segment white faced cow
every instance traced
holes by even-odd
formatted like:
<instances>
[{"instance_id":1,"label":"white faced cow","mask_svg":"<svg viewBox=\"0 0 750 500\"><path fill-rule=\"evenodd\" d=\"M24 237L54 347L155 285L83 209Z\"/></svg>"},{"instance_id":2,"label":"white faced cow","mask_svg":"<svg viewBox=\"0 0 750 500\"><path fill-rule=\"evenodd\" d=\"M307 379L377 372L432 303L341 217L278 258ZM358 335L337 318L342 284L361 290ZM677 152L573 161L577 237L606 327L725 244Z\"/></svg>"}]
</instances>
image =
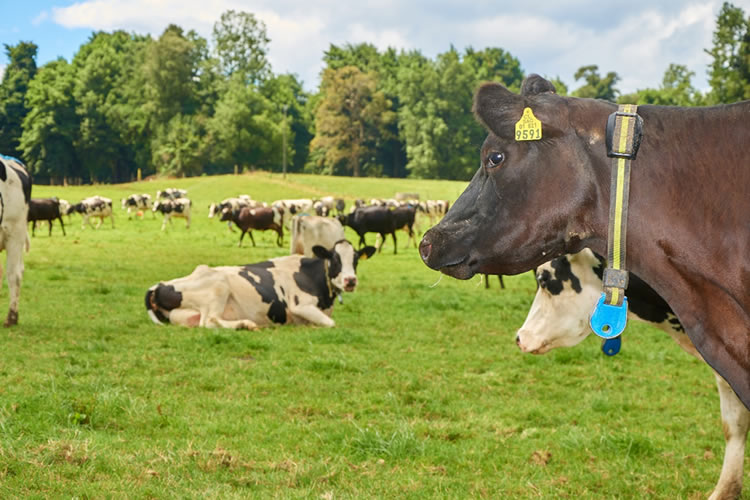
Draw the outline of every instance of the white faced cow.
<instances>
[{"instance_id":1,"label":"white faced cow","mask_svg":"<svg viewBox=\"0 0 750 500\"><path fill-rule=\"evenodd\" d=\"M151 211L152 207L151 195L144 193L142 194L132 194L126 198L121 200L122 208L127 210L128 219L130 220L134 212L138 215L139 211L142 219L146 211ZM156 217L155 216L152 210L152 217Z\"/></svg>"},{"instance_id":2,"label":"white faced cow","mask_svg":"<svg viewBox=\"0 0 750 500\"><path fill-rule=\"evenodd\" d=\"M357 285L356 270L358 261L372 255L375 249L369 246L357 252L347 240L338 241L330 250L319 246L314 249L316 258L306 258L299 255L285 256L250 265L213 267L200 265L188 276L157 284L149 289L145 297L145 305L152 320L159 324L168 322L184 326L218 327L242 329L253 329L273 324L304 323L330 327L336 326L331 317L334 300L342 291L353 292Z\"/></svg>"},{"instance_id":3,"label":"white faced cow","mask_svg":"<svg viewBox=\"0 0 750 500\"><path fill-rule=\"evenodd\" d=\"M163 220L161 228L162 232L166 227L167 222L172 223L172 217L184 218L186 221L186 228L190 228L192 200L186 198L178 198L174 199L159 199L154 203L152 211L155 212L159 212L163 214Z\"/></svg>"},{"instance_id":4,"label":"white faced cow","mask_svg":"<svg viewBox=\"0 0 750 500\"><path fill-rule=\"evenodd\" d=\"M30 244L27 227L27 217L29 201L31 196L31 179L21 162L14 158L0 155L0 251L6 249L6 270L10 301L8 314L4 324L9 327L18 323L18 308L21 284L24 270L24 249L28 250Z\"/></svg>"},{"instance_id":5,"label":"white faced cow","mask_svg":"<svg viewBox=\"0 0 750 500\"><path fill-rule=\"evenodd\" d=\"M114 227L114 217L112 209L112 200L108 198L96 195L92 197L85 198L78 203L72 206L70 210L80 213L82 217L82 228L85 229L87 222L93 229L98 229L102 224L104 219L108 217L111 219L113 229ZM90 221L90 217L96 217L100 219L95 227Z\"/></svg>"},{"instance_id":6,"label":"white faced cow","mask_svg":"<svg viewBox=\"0 0 750 500\"><path fill-rule=\"evenodd\" d=\"M345 239L345 231L341 223L336 219L323 216L303 215L299 216L295 216L292 221L292 231L290 253L303 255L311 258L314 254L312 249L316 246L321 246L324 248L332 248L336 242Z\"/></svg>"},{"instance_id":7,"label":"white faced cow","mask_svg":"<svg viewBox=\"0 0 750 500\"><path fill-rule=\"evenodd\" d=\"M541 354L555 348L573 346L585 339L591 332L588 322L589 316L602 292L602 274L605 263L590 250L586 249L577 254L562 256L537 268L536 275L538 290L525 322L517 334L516 342L523 352ZM724 462L719 480L710 498L714 499L735 498L740 495L743 479L743 465L746 439L750 423L750 413L724 379L714 372L719 392L721 413L726 443ZM650 286L631 273L627 293L629 304L628 317L652 324L669 334L683 350L696 357L702 359L668 305Z\"/></svg>"}]
</instances>

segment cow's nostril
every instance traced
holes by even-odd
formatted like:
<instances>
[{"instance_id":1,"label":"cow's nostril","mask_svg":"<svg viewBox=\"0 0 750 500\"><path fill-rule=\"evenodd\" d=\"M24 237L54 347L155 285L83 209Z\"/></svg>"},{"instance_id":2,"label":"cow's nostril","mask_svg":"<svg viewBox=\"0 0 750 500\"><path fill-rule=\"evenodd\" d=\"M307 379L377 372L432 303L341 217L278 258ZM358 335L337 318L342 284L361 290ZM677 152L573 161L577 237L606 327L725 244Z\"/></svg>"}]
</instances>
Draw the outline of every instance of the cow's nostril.
<instances>
[{"instance_id":1,"label":"cow's nostril","mask_svg":"<svg viewBox=\"0 0 750 500\"><path fill-rule=\"evenodd\" d=\"M428 260L431 253L432 247L431 243L427 242L424 238L420 244L420 255L423 261L427 261Z\"/></svg>"}]
</instances>

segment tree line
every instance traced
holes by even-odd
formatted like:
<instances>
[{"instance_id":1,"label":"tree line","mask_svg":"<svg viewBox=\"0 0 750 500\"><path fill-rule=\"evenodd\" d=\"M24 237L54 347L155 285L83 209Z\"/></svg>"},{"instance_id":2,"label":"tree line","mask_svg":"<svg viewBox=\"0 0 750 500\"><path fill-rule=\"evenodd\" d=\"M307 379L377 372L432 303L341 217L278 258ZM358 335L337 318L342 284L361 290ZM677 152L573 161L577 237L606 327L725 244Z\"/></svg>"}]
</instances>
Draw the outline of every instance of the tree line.
<instances>
[{"instance_id":1,"label":"tree line","mask_svg":"<svg viewBox=\"0 0 750 500\"><path fill-rule=\"evenodd\" d=\"M469 179L476 168L476 154L486 134L473 118L470 107L474 90L483 81L494 80L517 92L525 75L519 60L501 48L449 50L430 59L418 51L379 50L369 43L333 45L323 54L324 65L318 90L308 93L295 74L274 74L267 58L269 41L264 23L250 13L229 10L214 25L210 41L172 24L157 38L118 31L94 32L68 63L63 57L37 68L37 45L28 40L4 47L9 61L0 84L0 152L23 159L39 183L123 182L151 175L191 176L253 169L342 175ZM710 90L703 94L692 85L694 74L681 64L669 64L660 86L622 95L616 87L620 79L615 71L602 76L596 65L581 66L574 76L579 86L571 91L559 78L551 77L560 94L635 103L688 106L727 103L750 98L750 20L741 8L725 2L716 20L708 70Z\"/></svg>"}]
</instances>

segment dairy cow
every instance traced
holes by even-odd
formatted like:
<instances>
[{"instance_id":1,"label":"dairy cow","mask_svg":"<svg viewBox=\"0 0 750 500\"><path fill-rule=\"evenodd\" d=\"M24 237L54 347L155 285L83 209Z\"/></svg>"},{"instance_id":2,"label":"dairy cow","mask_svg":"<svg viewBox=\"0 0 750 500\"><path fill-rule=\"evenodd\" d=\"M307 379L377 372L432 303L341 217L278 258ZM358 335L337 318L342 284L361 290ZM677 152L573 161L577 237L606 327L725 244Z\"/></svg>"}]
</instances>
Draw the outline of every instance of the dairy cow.
<instances>
[{"instance_id":1,"label":"dairy cow","mask_svg":"<svg viewBox=\"0 0 750 500\"><path fill-rule=\"evenodd\" d=\"M374 232L379 234L382 239L382 241L378 248L379 253L382 249L382 244L385 240L387 234L391 234L394 244L394 254L397 253L397 242L395 233L396 229L392 210L383 206L366 206L346 215L340 215L338 218L342 225L351 227L360 237L359 243L360 247L365 245L365 234L369 232Z\"/></svg>"},{"instance_id":2,"label":"dairy cow","mask_svg":"<svg viewBox=\"0 0 750 500\"><path fill-rule=\"evenodd\" d=\"M96 195L82 200L78 203L71 206L69 211L79 213L82 217L82 228L85 229L87 222L93 229L98 229L102 224L105 218L110 217L113 229L114 227L114 215L112 209L112 200L108 198ZM91 216L100 219L95 227L90 220Z\"/></svg>"},{"instance_id":3,"label":"dairy cow","mask_svg":"<svg viewBox=\"0 0 750 500\"><path fill-rule=\"evenodd\" d=\"M158 190L156 194L156 199L166 199L175 200L179 198L185 198L187 195L187 190L176 188L167 188L164 190Z\"/></svg>"},{"instance_id":4,"label":"dairy cow","mask_svg":"<svg viewBox=\"0 0 750 500\"><path fill-rule=\"evenodd\" d=\"M332 248L335 243L345 238L345 232L343 227L340 222L336 219L320 216L311 216L304 215L300 216L295 216L292 221L292 228L290 254L299 254L309 257L313 257L313 248L316 246L321 246L325 248Z\"/></svg>"},{"instance_id":5,"label":"dairy cow","mask_svg":"<svg viewBox=\"0 0 750 500\"><path fill-rule=\"evenodd\" d=\"M32 222L32 236L35 236L36 223L39 221L47 221L49 225L49 236L51 236L52 228L52 223L55 219L59 220L63 234L65 235L65 231L59 199L55 197L49 198L37 199L33 198L29 201L28 212L28 222Z\"/></svg>"},{"instance_id":6,"label":"dairy cow","mask_svg":"<svg viewBox=\"0 0 750 500\"><path fill-rule=\"evenodd\" d=\"M271 206L279 209L283 218L282 223L285 228L290 229L291 220L295 215L308 214L312 213L313 209L313 201L310 199L287 199L283 200L277 200L272 203Z\"/></svg>"},{"instance_id":7,"label":"dairy cow","mask_svg":"<svg viewBox=\"0 0 750 500\"><path fill-rule=\"evenodd\" d=\"M162 232L166 227L167 222L172 223L172 217L183 218L186 220L186 228L190 228L192 201L187 198L178 198L176 199L157 199L153 206L152 211L154 212L159 212L163 214L163 220L161 228Z\"/></svg>"},{"instance_id":8,"label":"dairy cow","mask_svg":"<svg viewBox=\"0 0 750 500\"><path fill-rule=\"evenodd\" d=\"M151 195L144 193L142 194L132 194L126 198L121 200L122 208L127 211L128 219L130 220L134 211L137 216L139 211L142 219L146 211L151 211L152 206ZM155 216L152 210L152 217L156 217Z\"/></svg>"},{"instance_id":9,"label":"dairy cow","mask_svg":"<svg viewBox=\"0 0 750 500\"><path fill-rule=\"evenodd\" d=\"M19 160L11 157L0 155L0 212L0 251L4 249L6 253L6 274L9 291L9 310L4 325L11 326L18 323L18 308L21 284L24 270L24 249L28 250L30 244L28 235L27 224L28 205L31 197L31 179L24 166Z\"/></svg>"},{"instance_id":10,"label":"dairy cow","mask_svg":"<svg viewBox=\"0 0 750 500\"><path fill-rule=\"evenodd\" d=\"M356 271L359 260L372 256L375 249L369 246L357 252L347 240L341 240L330 249L318 246L314 247L315 259L296 255L281 257L249 265L212 267L200 265L188 276L157 284L148 290L145 297L145 305L151 319L158 324L170 323L186 326L217 327L241 329L252 329L277 324L299 323L331 327L336 325L331 316L335 298L344 291L353 292L357 285Z\"/></svg>"},{"instance_id":11,"label":"dairy cow","mask_svg":"<svg viewBox=\"0 0 750 500\"><path fill-rule=\"evenodd\" d=\"M246 232L249 236L254 247L256 245L252 234L252 230L261 230L259 231L274 230L277 234L277 245L282 247L283 241L283 229L282 222L283 212L280 208L274 207L260 207L256 208L244 207L238 210L233 210L226 208L222 211L221 221L229 221L234 223L240 230L241 234L238 246L242 246L242 241Z\"/></svg>"},{"instance_id":12,"label":"dairy cow","mask_svg":"<svg viewBox=\"0 0 750 500\"><path fill-rule=\"evenodd\" d=\"M516 343L523 352L541 354L555 348L575 346L591 333L588 323L588 317L602 292L602 278L605 262L588 248L576 254L562 256L542 265L535 271L538 287L534 300L524 323L517 333ZM719 393L721 414L726 443L724 462L719 480L710 499L737 498L742 489L744 456L747 434L750 427L750 413L724 379L714 371ZM669 334L683 350L699 359L703 359L686 334L681 324L665 301L646 283L631 273L627 293L629 304L629 318L649 323Z\"/></svg>"}]
</instances>

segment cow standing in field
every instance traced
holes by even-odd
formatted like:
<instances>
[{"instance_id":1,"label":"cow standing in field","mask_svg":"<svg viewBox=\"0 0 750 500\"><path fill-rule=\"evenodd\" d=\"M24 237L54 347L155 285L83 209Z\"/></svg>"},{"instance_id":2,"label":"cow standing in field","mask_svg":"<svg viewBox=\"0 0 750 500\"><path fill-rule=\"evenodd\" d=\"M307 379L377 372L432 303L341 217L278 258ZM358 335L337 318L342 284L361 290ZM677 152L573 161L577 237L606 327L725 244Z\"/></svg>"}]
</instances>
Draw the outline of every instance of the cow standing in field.
<instances>
[{"instance_id":1,"label":"cow standing in field","mask_svg":"<svg viewBox=\"0 0 750 500\"><path fill-rule=\"evenodd\" d=\"M588 323L589 316L601 293L605 260L587 248L576 254L562 256L537 268L535 272L538 288L524 325L517 332L516 343L523 352L541 354L555 348L576 346L592 333ZM726 442L724 460L720 476L710 499L738 498L741 493L745 450L748 431L750 427L750 413L724 379L714 372L719 394L722 423ZM647 284L636 276L630 273L627 295L629 301L628 318L651 324L670 335L681 348L689 354L703 360L668 304Z\"/></svg>"},{"instance_id":2,"label":"cow standing in field","mask_svg":"<svg viewBox=\"0 0 750 500\"><path fill-rule=\"evenodd\" d=\"M271 205L279 210L283 218L282 225L288 229L290 229L291 219L296 215L307 214L311 214L313 210L313 201L310 199L287 199L283 200L274 201Z\"/></svg>"},{"instance_id":3,"label":"cow standing in field","mask_svg":"<svg viewBox=\"0 0 750 500\"><path fill-rule=\"evenodd\" d=\"M52 198L36 199L33 198L29 201L27 221L32 223L32 236L34 236L37 221L47 221L49 225L49 236L51 236L52 228L52 223L55 219L59 220L63 234L66 235L59 200L56 196Z\"/></svg>"},{"instance_id":4,"label":"cow standing in field","mask_svg":"<svg viewBox=\"0 0 750 500\"><path fill-rule=\"evenodd\" d=\"M145 303L149 315L156 324L171 323L186 326L217 327L240 329L253 329L274 324L310 324L329 327L336 326L331 316L335 299L341 292L353 292L357 285L356 269L359 260L373 255L375 249L369 246L357 252L347 240L341 240L330 249L319 246L314 247L315 259L296 255L281 257L258 263L241 266L209 267L201 264L188 276L160 283L150 288L146 294Z\"/></svg>"},{"instance_id":5,"label":"cow standing in field","mask_svg":"<svg viewBox=\"0 0 750 500\"><path fill-rule=\"evenodd\" d=\"M187 195L187 190L175 188L166 188L165 190L161 190L157 191L156 196L156 200L162 199L175 200L181 198L185 198Z\"/></svg>"},{"instance_id":6,"label":"cow standing in field","mask_svg":"<svg viewBox=\"0 0 750 500\"><path fill-rule=\"evenodd\" d=\"M344 228L337 219L320 216L304 215L299 216L295 216L292 221L291 245L290 254L299 254L309 257L313 257L313 249L316 245L325 248L332 248L336 242L345 239L345 233Z\"/></svg>"},{"instance_id":7,"label":"cow standing in field","mask_svg":"<svg viewBox=\"0 0 750 500\"><path fill-rule=\"evenodd\" d=\"M31 196L31 179L22 163L14 158L0 155L0 215L0 251L4 249L6 253L6 274L9 291L9 309L4 326L11 326L18 323L18 308L20 292L24 269L24 249L28 250L30 245L27 223L28 207Z\"/></svg>"},{"instance_id":8,"label":"cow standing in field","mask_svg":"<svg viewBox=\"0 0 750 500\"><path fill-rule=\"evenodd\" d=\"M167 222L172 223L172 217L182 218L186 220L186 228L189 229L191 220L191 214L192 200L185 198L178 198L176 199L159 199L154 203L152 211L155 212L159 212L163 214L163 220L161 230L165 230Z\"/></svg>"},{"instance_id":9,"label":"cow standing in field","mask_svg":"<svg viewBox=\"0 0 750 500\"><path fill-rule=\"evenodd\" d=\"M114 229L114 216L112 208L112 200L108 198L96 196L85 198L78 203L71 206L70 210L81 214L82 218L82 229L85 229L87 222L93 229L98 229L102 224L104 219L108 217L111 219L112 227ZM90 220L91 217L97 217L100 219L95 227Z\"/></svg>"},{"instance_id":10,"label":"cow standing in field","mask_svg":"<svg viewBox=\"0 0 750 500\"><path fill-rule=\"evenodd\" d=\"M256 246L251 230L261 230L259 231L274 230L277 234L277 244L280 248L283 244L283 212L279 209L275 207L262 207L254 208L244 207L239 210L233 211L225 208L220 219L223 221L232 221L240 229L241 233L240 239L238 244L241 248L243 238L246 233L248 234L254 247Z\"/></svg>"},{"instance_id":11,"label":"cow standing in field","mask_svg":"<svg viewBox=\"0 0 750 500\"><path fill-rule=\"evenodd\" d=\"M395 233L396 229L392 210L382 206L369 206L360 208L349 214L340 216L338 218L342 225L351 227L360 237L359 243L360 247L365 246L365 233L372 232L378 233L383 240L378 248L379 253L382 249L386 234L391 234L394 244L394 254L397 254L397 242Z\"/></svg>"},{"instance_id":12,"label":"cow standing in field","mask_svg":"<svg viewBox=\"0 0 750 500\"><path fill-rule=\"evenodd\" d=\"M326 217L330 215L333 211L336 201L333 196L327 196L313 202L313 210L317 216L321 216Z\"/></svg>"},{"instance_id":13,"label":"cow standing in field","mask_svg":"<svg viewBox=\"0 0 750 500\"><path fill-rule=\"evenodd\" d=\"M151 211L152 217L156 217L152 210L152 203L150 194L142 193L144 194L132 194L126 198L121 200L122 208L127 210L128 219L131 220L133 211L138 215L140 211L141 218L143 218L146 211Z\"/></svg>"},{"instance_id":14,"label":"cow standing in field","mask_svg":"<svg viewBox=\"0 0 750 500\"><path fill-rule=\"evenodd\" d=\"M255 208L268 206L268 203L253 200L249 195L240 195L236 197L227 198L218 203L212 203L209 207L209 212L208 217L212 218L219 214L223 214L225 210L238 211L242 208L246 207ZM230 231L234 232L232 220L227 221L227 226Z\"/></svg>"}]
</instances>

